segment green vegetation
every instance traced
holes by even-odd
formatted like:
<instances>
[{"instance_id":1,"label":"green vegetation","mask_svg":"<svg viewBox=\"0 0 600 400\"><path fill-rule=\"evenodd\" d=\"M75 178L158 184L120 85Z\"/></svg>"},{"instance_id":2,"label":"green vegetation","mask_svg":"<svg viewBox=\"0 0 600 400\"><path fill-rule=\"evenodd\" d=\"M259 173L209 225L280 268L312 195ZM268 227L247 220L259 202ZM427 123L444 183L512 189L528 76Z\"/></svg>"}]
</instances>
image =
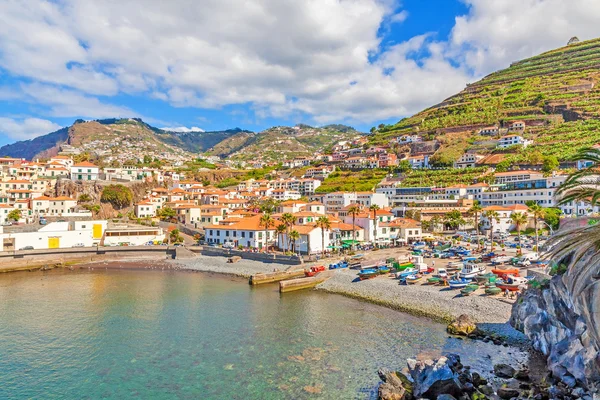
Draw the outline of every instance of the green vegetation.
<instances>
[{"instance_id":1,"label":"green vegetation","mask_svg":"<svg viewBox=\"0 0 600 400\"><path fill-rule=\"evenodd\" d=\"M19 209L15 209L10 212L9 212L7 216L7 220L15 221L19 221L21 219L22 215L22 211Z\"/></svg>"},{"instance_id":2,"label":"green vegetation","mask_svg":"<svg viewBox=\"0 0 600 400\"><path fill-rule=\"evenodd\" d=\"M158 210L157 210L156 214L161 220L165 221L169 221L174 218L176 217L176 211L173 209L169 207L164 207Z\"/></svg>"},{"instance_id":3,"label":"green vegetation","mask_svg":"<svg viewBox=\"0 0 600 400\"><path fill-rule=\"evenodd\" d=\"M78 201L79 203L83 203L90 202L92 199L90 195L84 193L79 196Z\"/></svg>"},{"instance_id":4,"label":"green vegetation","mask_svg":"<svg viewBox=\"0 0 600 400\"><path fill-rule=\"evenodd\" d=\"M133 194L130 188L120 184L106 186L103 190L100 199L102 203L109 203L116 209L121 209L127 207L131 205L133 200Z\"/></svg>"},{"instance_id":5,"label":"green vegetation","mask_svg":"<svg viewBox=\"0 0 600 400\"><path fill-rule=\"evenodd\" d=\"M500 152L509 154L509 160L513 162L541 164L543 160L538 155L555 157L559 161L567 160L580 150L600 142L600 89L597 84L600 79L600 39L595 39L554 50L513 64L508 68L491 74L441 103L392 125L379 126L370 137L371 144L382 144L397 136L405 134L418 134L427 140L439 140L440 147L430 160L434 166L448 166L466 150L476 151L481 154ZM515 120L527 121L524 136L535 143L527 148L516 147L499 151L493 148L493 137L483 138L476 135L482 127L492 125L507 128Z\"/></svg>"},{"instance_id":6,"label":"green vegetation","mask_svg":"<svg viewBox=\"0 0 600 400\"><path fill-rule=\"evenodd\" d=\"M329 175L316 190L319 193L327 193L339 191L372 191L377 185L386 175L388 171L381 169L369 169L371 170L351 171L336 171Z\"/></svg>"},{"instance_id":7,"label":"green vegetation","mask_svg":"<svg viewBox=\"0 0 600 400\"><path fill-rule=\"evenodd\" d=\"M215 184L216 187L220 188L224 188L228 187L235 186L241 182L250 179L260 180L263 179L269 179L272 172L280 168L280 164L275 166L269 166L258 169L248 170L244 173L234 177L227 178Z\"/></svg>"},{"instance_id":8,"label":"green vegetation","mask_svg":"<svg viewBox=\"0 0 600 400\"><path fill-rule=\"evenodd\" d=\"M406 175L405 179L401 182L401 186L406 187L411 187L434 186L441 187L450 186L458 184L471 184L476 179L481 177L487 172L487 168L483 167L477 167L479 168L449 169L441 169L437 170L431 169L417 170L413 170Z\"/></svg>"}]
</instances>

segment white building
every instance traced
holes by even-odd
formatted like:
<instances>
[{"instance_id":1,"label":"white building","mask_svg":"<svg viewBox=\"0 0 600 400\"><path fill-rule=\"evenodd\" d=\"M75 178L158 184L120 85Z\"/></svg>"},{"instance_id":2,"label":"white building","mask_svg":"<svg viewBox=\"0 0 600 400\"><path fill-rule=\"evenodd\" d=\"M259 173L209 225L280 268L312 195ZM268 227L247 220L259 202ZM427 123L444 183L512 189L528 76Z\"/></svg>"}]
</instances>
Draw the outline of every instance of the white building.
<instances>
[{"instance_id":1,"label":"white building","mask_svg":"<svg viewBox=\"0 0 600 400\"><path fill-rule=\"evenodd\" d=\"M345 207L353 203L356 203L357 198L357 194L352 192L333 192L325 195L322 201L325 206L326 213L331 213L336 212Z\"/></svg>"},{"instance_id":2,"label":"white building","mask_svg":"<svg viewBox=\"0 0 600 400\"><path fill-rule=\"evenodd\" d=\"M297 231L300 237L294 242L289 241L287 233L285 233L278 235L277 244L279 249L294 250L294 252L307 255L322 253L323 249L322 245L324 240L325 250L331 243L330 232L326 231L323 237L322 233L322 229L311 224L312 225L295 225L290 229Z\"/></svg>"},{"instance_id":3,"label":"white building","mask_svg":"<svg viewBox=\"0 0 600 400\"><path fill-rule=\"evenodd\" d=\"M368 208L372 205L376 205L380 207L380 208L384 208L389 206L389 201L387 197L384 193L362 192L356 192L356 203Z\"/></svg>"},{"instance_id":4,"label":"white building","mask_svg":"<svg viewBox=\"0 0 600 400\"><path fill-rule=\"evenodd\" d=\"M276 235L275 226L271 226L265 235L265 227L260 224L261 214L256 216L238 219L226 219L222 221L217 225L209 225L204 228L206 240L208 244L223 244L227 242L231 243L236 247L240 246L245 247L260 249L264 248L267 244L270 246L274 244Z\"/></svg>"},{"instance_id":5,"label":"white building","mask_svg":"<svg viewBox=\"0 0 600 400\"><path fill-rule=\"evenodd\" d=\"M150 201L146 200L139 202L135 207L135 214L137 218L155 217L156 215L156 204Z\"/></svg>"},{"instance_id":6,"label":"white building","mask_svg":"<svg viewBox=\"0 0 600 400\"><path fill-rule=\"evenodd\" d=\"M488 230L493 226L494 232L508 232L516 230L516 227L511 219L512 214L517 212L525 214L529 217L528 206L518 204L517 205L505 206L493 206L485 207L481 216L481 220L483 229ZM496 211L499 221L493 220L491 224L489 219L485 215L485 211ZM520 228L523 231L529 226L532 221L528 221L527 225Z\"/></svg>"},{"instance_id":7,"label":"white building","mask_svg":"<svg viewBox=\"0 0 600 400\"><path fill-rule=\"evenodd\" d=\"M459 159L455 161L454 166L456 168L472 168L476 167L476 162L484 158L484 156L475 154L473 153L464 153Z\"/></svg>"},{"instance_id":8,"label":"white building","mask_svg":"<svg viewBox=\"0 0 600 400\"><path fill-rule=\"evenodd\" d=\"M522 137L523 136L515 135L509 135L503 137L499 139L498 143L497 148L505 148L517 145L523 145L521 146L526 147L533 142L529 141L531 140L527 140Z\"/></svg>"},{"instance_id":9,"label":"white building","mask_svg":"<svg viewBox=\"0 0 600 400\"><path fill-rule=\"evenodd\" d=\"M73 165L70 167L71 173L71 180L78 181L93 181L98 180L99 171L99 167L91 163L87 162L82 162Z\"/></svg>"},{"instance_id":10,"label":"white building","mask_svg":"<svg viewBox=\"0 0 600 400\"><path fill-rule=\"evenodd\" d=\"M417 156L412 156L407 159L413 169L420 169L429 168L430 164L429 163L429 155L419 155Z\"/></svg>"},{"instance_id":11,"label":"white building","mask_svg":"<svg viewBox=\"0 0 600 400\"><path fill-rule=\"evenodd\" d=\"M34 214L45 216L60 216L67 214L76 213L77 200L65 196L57 197L40 196L31 200L31 207Z\"/></svg>"}]
</instances>

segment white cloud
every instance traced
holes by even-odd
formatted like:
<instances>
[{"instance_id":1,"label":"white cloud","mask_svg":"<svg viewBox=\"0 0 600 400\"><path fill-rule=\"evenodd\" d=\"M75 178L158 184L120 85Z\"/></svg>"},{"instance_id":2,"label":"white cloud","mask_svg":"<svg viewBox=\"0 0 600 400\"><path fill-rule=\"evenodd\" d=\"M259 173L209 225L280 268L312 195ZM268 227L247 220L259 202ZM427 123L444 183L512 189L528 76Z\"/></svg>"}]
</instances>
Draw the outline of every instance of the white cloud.
<instances>
[{"instance_id":1,"label":"white cloud","mask_svg":"<svg viewBox=\"0 0 600 400\"><path fill-rule=\"evenodd\" d=\"M112 116L136 116L130 109L105 103L92 96L112 96L119 93L147 96L177 107L217 108L234 104L250 104L258 117L308 114L318 122L349 121L368 122L411 114L439 101L463 88L466 82L516 60L565 44L570 37L576 35L583 39L600 36L600 3L596 0L463 0L470 6L467 15L458 17L449 41L434 41L435 35L423 35L390 47L383 47L380 34L411 17L398 0L205 0L201 2L146 0L141 8L139 0L120 0L116 8L114 2L90 0L27 0L0 2L0 67L15 75L24 76L34 82L26 87L29 98L50 107L50 116L86 116L96 118Z\"/></svg>"},{"instance_id":2,"label":"white cloud","mask_svg":"<svg viewBox=\"0 0 600 400\"><path fill-rule=\"evenodd\" d=\"M194 126L190 127L181 126L177 127L166 127L160 128L160 129L171 132L183 133L196 132L205 132L204 130L198 127Z\"/></svg>"},{"instance_id":3,"label":"white cloud","mask_svg":"<svg viewBox=\"0 0 600 400\"><path fill-rule=\"evenodd\" d=\"M16 140L26 140L55 131L61 128L61 126L51 121L37 118L22 118L18 119L5 117L0 117L0 133Z\"/></svg>"}]
</instances>

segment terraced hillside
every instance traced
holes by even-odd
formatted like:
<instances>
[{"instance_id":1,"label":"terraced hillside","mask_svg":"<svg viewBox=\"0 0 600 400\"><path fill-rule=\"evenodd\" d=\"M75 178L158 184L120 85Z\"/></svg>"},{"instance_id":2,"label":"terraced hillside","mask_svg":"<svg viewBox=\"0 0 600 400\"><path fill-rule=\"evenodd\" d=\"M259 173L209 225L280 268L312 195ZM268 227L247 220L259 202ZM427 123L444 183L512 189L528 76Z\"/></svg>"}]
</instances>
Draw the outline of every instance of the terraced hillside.
<instances>
[{"instance_id":1,"label":"terraced hillside","mask_svg":"<svg viewBox=\"0 0 600 400\"><path fill-rule=\"evenodd\" d=\"M341 125L335 125L316 128L301 124L293 127L274 127L256 134L241 133L222 141L207 153L212 155L227 156L232 159L243 161L260 160L265 162L290 160L296 157L311 156L326 149L339 141L352 140L362 135L353 128Z\"/></svg>"},{"instance_id":2,"label":"terraced hillside","mask_svg":"<svg viewBox=\"0 0 600 400\"><path fill-rule=\"evenodd\" d=\"M600 38L569 45L537 56L514 63L508 68L492 73L479 81L468 85L463 91L413 116L377 130L371 139L373 143L385 143L398 136L416 133L429 140L436 139L442 144L432 158L432 162L442 165L450 164L466 151L486 154L503 152L508 154L508 159L517 162L538 161L544 157L555 156L560 160L565 160L579 149L600 142L600 86ZM495 149L493 140L508 133L518 134L534 142L526 148L516 147L503 150ZM480 134L481 129L496 125L500 130L491 136ZM507 131L515 121L523 121L525 130Z\"/></svg>"}]
</instances>

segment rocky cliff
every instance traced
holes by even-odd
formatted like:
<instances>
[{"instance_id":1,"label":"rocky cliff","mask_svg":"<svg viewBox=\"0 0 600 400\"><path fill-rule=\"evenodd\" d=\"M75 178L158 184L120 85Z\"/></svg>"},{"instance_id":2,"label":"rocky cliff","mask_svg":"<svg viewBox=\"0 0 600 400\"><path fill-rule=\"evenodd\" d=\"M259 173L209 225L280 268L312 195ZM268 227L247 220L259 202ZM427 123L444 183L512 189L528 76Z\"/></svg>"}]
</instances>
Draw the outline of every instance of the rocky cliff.
<instances>
[{"instance_id":1,"label":"rocky cliff","mask_svg":"<svg viewBox=\"0 0 600 400\"><path fill-rule=\"evenodd\" d=\"M584 273L579 269L571 268L566 274L554 277L541 288L528 289L514 305L510 323L529 337L535 349L547 356L547 365L553 376L571 387L581 386L597 394L600 390L600 282L597 275ZM582 278L588 282L582 290L573 291L573 286Z\"/></svg>"}]
</instances>

